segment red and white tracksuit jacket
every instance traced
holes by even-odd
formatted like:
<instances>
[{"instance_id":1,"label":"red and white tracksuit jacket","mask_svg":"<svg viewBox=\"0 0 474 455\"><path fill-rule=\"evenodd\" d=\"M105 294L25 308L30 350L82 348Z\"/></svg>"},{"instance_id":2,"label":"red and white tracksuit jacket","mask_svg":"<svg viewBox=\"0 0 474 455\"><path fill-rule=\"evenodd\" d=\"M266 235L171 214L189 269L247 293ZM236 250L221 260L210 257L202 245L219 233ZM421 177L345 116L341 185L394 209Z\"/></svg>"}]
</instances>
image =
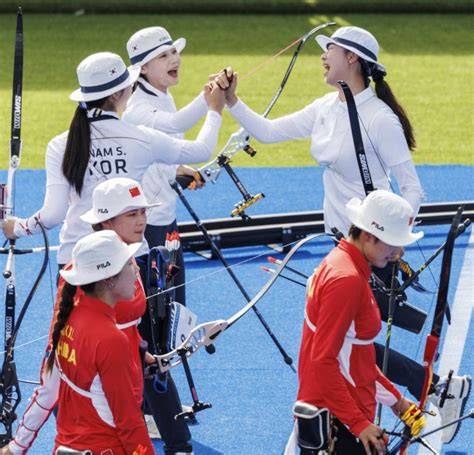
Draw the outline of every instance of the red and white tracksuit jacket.
<instances>
[{"instance_id":1,"label":"red and white tracksuit jacket","mask_svg":"<svg viewBox=\"0 0 474 455\"><path fill-rule=\"evenodd\" d=\"M297 399L320 407L327 407L357 437L374 419L377 401L389 406L395 404L401 396L394 386L377 368L373 341L381 329L380 313L369 285L370 266L360 251L353 245L344 240L322 261L309 281L302 340L299 358L299 387Z\"/></svg>"},{"instance_id":2,"label":"red and white tracksuit jacket","mask_svg":"<svg viewBox=\"0 0 474 455\"><path fill-rule=\"evenodd\" d=\"M50 374L45 373L43 364L41 371L40 385L29 399L30 403L21 420L14 439L9 445L9 449L15 454L25 454L32 445L39 431L48 418L58 399L60 383L60 374L55 366ZM140 278L137 278L135 295L132 301L118 302L114 309L117 326L127 335L130 346L132 360L130 364L133 376L133 394L140 405L142 400L143 380L141 361L139 351L139 346L141 339L137 327L140 318L146 310L146 298ZM47 351L49 351L51 344L51 336L55 321L64 281L61 276L58 286L55 309L50 330L50 338ZM78 288L77 299L83 292ZM66 268L70 268L69 264Z\"/></svg>"}]
</instances>

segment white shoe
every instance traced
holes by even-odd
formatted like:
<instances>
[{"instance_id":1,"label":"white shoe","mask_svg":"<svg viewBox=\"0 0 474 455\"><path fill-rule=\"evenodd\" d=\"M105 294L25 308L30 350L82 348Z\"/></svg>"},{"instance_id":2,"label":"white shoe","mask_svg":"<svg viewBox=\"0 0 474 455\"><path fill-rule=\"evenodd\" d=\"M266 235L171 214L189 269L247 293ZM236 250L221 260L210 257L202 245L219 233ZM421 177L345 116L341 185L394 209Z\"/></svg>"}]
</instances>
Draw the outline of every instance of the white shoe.
<instances>
[{"instance_id":1,"label":"white shoe","mask_svg":"<svg viewBox=\"0 0 474 455\"><path fill-rule=\"evenodd\" d=\"M161 439L161 435L158 429L154 419L152 415L147 415L145 414L144 416L148 432L150 439Z\"/></svg>"},{"instance_id":2,"label":"white shoe","mask_svg":"<svg viewBox=\"0 0 474 455\"><path fill-rule=\"evenodd\" d=\"M431 401L438 409L439 414L441 418L441 424L445 425L461 417L464 411L464 408L469 396L471 388L471 379L470 375L458 376L453 375L450 382L448 391L443 407L440 407L441 395L446 388L447 380L447 376L441 378L436 385L436 392ZM461 421L443 429L441 441L445 444L449 444L455 437L460 427Z\"/></svg>"}]
</instances>

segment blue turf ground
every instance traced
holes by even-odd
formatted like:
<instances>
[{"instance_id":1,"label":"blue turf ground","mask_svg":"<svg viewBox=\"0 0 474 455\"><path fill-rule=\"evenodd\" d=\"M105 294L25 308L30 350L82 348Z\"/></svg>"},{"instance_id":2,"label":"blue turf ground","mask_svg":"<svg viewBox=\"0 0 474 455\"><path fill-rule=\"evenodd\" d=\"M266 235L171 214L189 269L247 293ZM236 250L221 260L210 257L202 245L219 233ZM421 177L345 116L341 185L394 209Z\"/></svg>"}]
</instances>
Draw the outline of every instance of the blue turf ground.
<instances>
[{"instance_id":1,"label":"blue turf ground","mask_svg":"<svg viewBox=\"0 0 474 455\"><path fill-rule=\"evenodd\" d=\"M254 315L249 313L216 342L217 353L213 357L201 351L192 358L191 365L200 398L213 404L213 408L198 415L199 424L191 428L195 453L201 455L254 455L281 454L292 425L291 408L296 392L296 376L283 362L280 355ZM322 203L321 168L250 168L237 170L250 192L264 192L267 197L250 210L248 214L258 214L321 209ZM200 321L227 318L244 305L245 301L218 262L204 260L192 255L187 255L188 304L199 316ZM18 338L16 356L17 366L20 378L36 380L51 316L53 284L56 270L52 253L51 279L46 275L32 304ZM296 364L303 316L304 289L280 279L259 304L259 309ZM473 199L474 167L461 166L419 166L418 170L427 195L427 202ZM218 184L194 193L187 193L194 208L203 219L228 216L239 195L224 175ZM235 271L252 297L269 277L257 267L266 263L265 256L271 252L264 248L243 248L223 251L232 264L250 260ZM41 205L44 189L44 172L19 170L17 180L16 213L20 216L30 214ZM41 263L40 254L16 258L18 305L22 304ZM332 244L327 240L314 243L296 256L292 265L309 274ZM467 421L453 443L443 448L442 454L461 455L473 453L474 439L472 421ZM466 254L473 254L474 245L468 234L458 240L453 265L450 298L453 302L462 265ZM421 359L424 339L395 328L393 336L394 346L411 356ZM427 227L425 238L419 243L424 254L427 258L443 240L448 226ZM54 419L49 420L30 454L50 454L54 435ZM471 319L462 354L460 372L473 374L473 323ZM408 247L407 258L415 268L424 262L419 247ZM433 298L410 292L410 300L426 310L430 308ZM183 402L191 402L182 372L173 373L179 385ZM24 410L33 387L24 383L22 387L23 399L19 409ZM422 274L422 283L432 290L436 287L429 271ZM41 245L41 238L21 239L18 246ZM383 421L386 428L393 427L393 419L385 412ZM433 263L432 274L438 280L440 260ZM180 205L177 219L186 221L189 217ZM50 234L51 244L57 244L57 229ZM474 398L470 397L467 409L474 407ZM4 171L0 176L0 181L6 181ZM161 444L157 442L158 452L162 454ZM409 453L419 453L417 447ZM5 267L2 256L0 268ZM427 324L431 324L432 311ZM0 292L5 292L3 283Z\"/></svg>"}]
</instances>

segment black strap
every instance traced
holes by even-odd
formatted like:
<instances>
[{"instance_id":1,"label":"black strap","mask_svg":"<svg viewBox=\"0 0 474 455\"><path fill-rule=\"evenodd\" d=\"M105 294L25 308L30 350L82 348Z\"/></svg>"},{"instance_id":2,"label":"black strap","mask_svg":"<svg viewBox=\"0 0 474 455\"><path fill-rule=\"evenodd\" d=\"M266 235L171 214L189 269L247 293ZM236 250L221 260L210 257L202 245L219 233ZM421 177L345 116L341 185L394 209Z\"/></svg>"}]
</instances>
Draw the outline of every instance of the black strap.
<instances>
[{"instance_id":1,"label":"black strap","mask_svg":"<svg viewBox=\"0 0 474 455\"><path fill-rule=\"evenodd\" d=\"M346 99L351 129L354 145L357 161L364 189L366 195L375 190L369 168L361 133L356 105L351 91L348 85L343 81L337 81L343 90Z\"/></svg>"},{"instance_id":2,"label":"black strap","mask_svg":"<svg viewBox=\"0 0 474 455\"><path fill-rule=\"evenodd\" d=\"M88 122L91 123L92 123L105 120L118 120L118 118L112 115L104 114L101 115L97 117L92 117L88 118Z\"/></svg>"},{"instance_id":3,"label":"black strap","mask_svg":"<svg viewBox=\"0 0 474 455\"><path fill-rule=\"evenodd\" d=\"M137 82L137 86L144 92L152 96L158 97L158 95L147 88L140 82Z\"/></svg>"}]
</instances>

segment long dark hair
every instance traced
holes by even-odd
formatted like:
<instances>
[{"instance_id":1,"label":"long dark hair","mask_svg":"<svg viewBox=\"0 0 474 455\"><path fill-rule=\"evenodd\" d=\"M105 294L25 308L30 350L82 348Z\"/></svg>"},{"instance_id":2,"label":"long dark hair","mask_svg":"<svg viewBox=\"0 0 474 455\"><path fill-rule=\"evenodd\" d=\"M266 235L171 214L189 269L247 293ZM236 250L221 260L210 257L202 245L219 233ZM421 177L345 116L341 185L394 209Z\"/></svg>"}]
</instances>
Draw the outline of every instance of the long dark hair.
<instances>
[{"instance_id":1,"label":"long dark hair","mask_svg":"<svg viewBox=\"0 0 474 455\"><path fill-rule=\"evenodd\" d=\"M403 107L399 104L388 83L384 79L387 73L376 67L376 64L367 61L359 57L359 61L361 65L362 74L365 86L368 87L370 83L370 76L375 84L375 90L377 97L386 103L398 117L404 132L405 137L409 147L409 149L413 151L416 147L416 143L413 128Z\"/></svg>"},{"instance_id":2,"label":"long dark hair","mask_svg":"<svg viewBox=\"0 0 474 455\"><path fill-rule=\"evenodd\" d=\"M83 102L77 107L69 129L62 166L62 171L68 182L76 191L80 197L85 175L89 161L91 136L90 126L87 115L87 110L95 108L102 108L108 97L92 101L85 103Z\"/></svg>"},{"instance_id":3,"label":"long dark hair","mask_svg":"<svg viewBox=\"0 0 474 455\"><path fill-rule=\"evenodd\" d=\"M46 363L46 371L51 373L54 363L56 350L58 345L61 334L61 332L65 326L74 307L76 291L78 287L65 282L61 291L61 300L59 305L59 309L53 331L52 336L52 347ZM82 285L81 288L87 295L94 291L96 283L90 283L92 284Z\"/></svg>"}]
</instances>

